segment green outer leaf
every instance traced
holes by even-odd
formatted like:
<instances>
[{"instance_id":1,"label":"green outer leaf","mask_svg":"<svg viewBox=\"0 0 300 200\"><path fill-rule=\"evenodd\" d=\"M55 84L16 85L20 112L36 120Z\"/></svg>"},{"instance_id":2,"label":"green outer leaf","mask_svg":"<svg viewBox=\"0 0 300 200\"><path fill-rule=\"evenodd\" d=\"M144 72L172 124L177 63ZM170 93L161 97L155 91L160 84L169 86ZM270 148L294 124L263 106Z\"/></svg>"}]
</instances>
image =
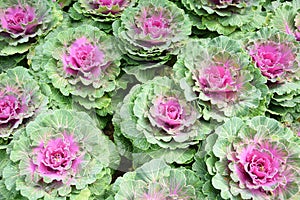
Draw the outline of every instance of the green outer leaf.
<instances>
[{"instance_id":1,"label":"green outer leaf","mask_svg":"<svg viewBox=\"0 0 300 200\"><path fill-rule=\"evenodd\" d=\"M250 31L260 28L266 23L266 14L263 13L261 4L262 5L266 0L257 1L253 1L225 2L221 5L214 4L212 1L204 0L182 0L182 3L189 12L190 17L193 21L193 25L197 27L200 31L204 29L208 29L210 31L215 31L221 35L228 35L234 32L238 28L243 30Z\"/></svg>"},{"instance_id":2,"label":"green outer leaf","mask_svg":"<svg viewBox=\"0 0 300 200\"><path fill-rule=\"evenodd\" d=\"M232 198L232 194L230 192L230 188L229 188L227 180L219 174L216 174L212 179L212 185L217 189L221 190L221 196L223 199L227 199Z\"/></svg>"},{"instance_id":3,"label":"green outer leaf","mask_svg":"<svg viewBox=\"0 0 300 200\"><path fill-rule=\"evenodd\" d=\"M34 187L30 185L29 186L21 179L17 179L16 182L16 190L20 190L21 195L26 197L30 199L28 200L36 200L40 198L41 198L46 195L45 192L38 187Z\"/></svg>"},{"instance_id":4,"label":"green outer leaf","mask_svg":"<svg viewBox=\"0 0 300 200\"><path fill-rule=\"evenodd\" d=\"M70 200L89 200L89 198L91 194L90 190L88 188L81 190L81 192L77 195L72 195L70 198Z\"/></svg>"},{"instance_id":5,"label":"green outer leaf","mask_svg":"<svg viewBox=\"0 0 300 200\"><path fill-rule=\"evenodd\" d=\"M15 54L17 55L12 55L8 57L4 56L0 56L0 73L2 73L11 68L17 67L15 66L22 61L26 56L27 55L23 55Z\"/></svg>"},{"instance_id":6,"label":"green outer leaf","mask_svg":"<svg viewBox=\"0 0 300 200\"><path fill-rule=\"evenodd\" d=\"M216 134L217 132L218 137L217 141L213 147L213 154L220 158L226 157L228 153L228 146L230 146L231 142L233 142L237 135L244 126L244 125L243 121L239 118L234 117L224 123L225 124L221 126L216 129Z\"/></svg>"},{"instance_id":7,"label":"green outer leaf","mask_svg":"<svg viewBox=\"0 0 300 200\"><path fill-rule=\"evenodd\" d=\"M201 186L201 182L196 176L194 172L186 169L182 167L180 168L172 168L160 159L154 159L133 171L134 172L127 172L123 177L119 177L116 181L113 186L113 190L116 194L114 199L118 200L125 199L132 199L141 198L143 194L149 193L151 194L152 187L158 187L160 194L164 194L165 199L168 195L172 196L173 190L178 194L178 197L183 199L188 198L192 200L196 200L196 191L198 190L197 186Z\"/></svg>"},{"instance_id":8,"label":"green outer leaf","mask_svg":"<svg viewBox=\"0 0 300 200\"><path fill-rule=\"evenodd\" d=\"M175 162L179 164L184 164L191 163L196 152L195 149L187 148L189 149L178 149L174 150L164 149L153 150L143 151L137 150L137 153L132 153L133 164L133 168L136 168L152 159L162 159L167 163L171 163Z\"/></svg>"},{"instance_id":9,"label":"green outer leaf","mask_svg":"<svg viewBox=\"0 0 300 200\"><path fill-rule=\"evenodd\" d=\"M299 9L299 7L295 6L290 2L283 2L278 8L274 9L274 14L271 19L270 24L269 26L290 34L294 34L295 29L295 27L296 29L294 20L295 18L297 13L297 9ZM297 0L293 1L296 2L297 2Z\"/></svg>"},{"instance_id":10,"label":"green outer leaf","mask_svg":"<svg viewBox=\"0 0 300 200\"><path fill-rule=\"evenodd\" d=\"M3 178L5 179L5 183L6 189L11 190L15 185L15 183L19 176L17 167L15 166L11 163L9 163L5 168L3 171Z\"/></svg>"},{"instance_id":11,"label":"green outer leaf","mask_svg":"<svg viewBox=\"0 0 300 200\"><path fill-rule=\"evenodd\" d=\"M0 199L11 200L15 199L16 200L26 200L28 199L24 197L19 194L15 189L15 188L11 190L7 190L6 186L5 185L3 180L0 180Z\"/></svg>"}]
</instances>

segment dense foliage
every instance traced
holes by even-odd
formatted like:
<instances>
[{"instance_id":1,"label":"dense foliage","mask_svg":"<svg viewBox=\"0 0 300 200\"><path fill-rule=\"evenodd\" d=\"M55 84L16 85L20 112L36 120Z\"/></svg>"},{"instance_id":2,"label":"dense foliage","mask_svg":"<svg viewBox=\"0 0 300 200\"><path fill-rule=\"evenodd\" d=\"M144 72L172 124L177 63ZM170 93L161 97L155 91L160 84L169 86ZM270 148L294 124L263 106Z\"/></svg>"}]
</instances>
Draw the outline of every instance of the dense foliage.
<instances>
[{"instance_id":1,"label":"dense foliage","mask_svg":"<svg viewBox=\"0 0 300 200\"><path fill-rule=\"evenodd\" d=\"M217 200L225 199L240 200L244 199L263 200L300 200L300 0L68 0L0 0L0 199L11 200Z\"/></svg>"}]
</instances>

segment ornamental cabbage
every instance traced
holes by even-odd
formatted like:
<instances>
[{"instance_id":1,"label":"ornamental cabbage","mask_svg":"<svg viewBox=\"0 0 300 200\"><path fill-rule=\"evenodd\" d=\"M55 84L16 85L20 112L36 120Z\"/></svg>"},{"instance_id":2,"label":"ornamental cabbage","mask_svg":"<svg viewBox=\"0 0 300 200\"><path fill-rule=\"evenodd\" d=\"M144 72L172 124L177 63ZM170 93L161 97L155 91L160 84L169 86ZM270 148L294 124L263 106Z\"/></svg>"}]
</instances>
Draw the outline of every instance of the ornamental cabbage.
<instances>
[{"instance_id":1,"label":"ornamental cabbage","mask_svg":"<svg viewBox=\"0 0 300 200\"><path fill-rule=\"evenodd\" d=\"M183 48L178 60L173 68L175 73L176 80L180 81L180 85L185 92L186 100L195 101L203 108L203 117L207 120L211 118L220 121L233 116L237 116L246 117L260 114L265 112L266 106L268 89L265 84L267 80L261 75L259 70L253 67L250 61L250 57L243 51L243 47L239 40L233 40L225 36L221 36L210 40L211 39L197 40L192 40Z\"/></svg>"},{"instance_id":2,"label":"ornamental cabbage","mask_svg":"<svg viewBox=\"0 0 300 200\"><path fill-rule=\"evenodd\" d=\"M248 52L256 66L260 69L261 73L267 78L269 82L274 83L281 83L299 76L299 68L300 58L298 55L300 51L297 44L294 39L290 37L282 32L272 29L264 28L248 37L247 39L246 46Z\"/></svg>"},{"instance_id":3,"label":"ornamental cabbage","mask_svg":"<svg viewBox=\"0 0 300 200\"><path fill-rule=\"evenodd\" d=\"M38 37L46 35L47 33L58 25L62 19L62 13L56 6L52 1L46 1L34 0L30 1L20 0L2 0L0 4L0 56L7 56L15 54L20 54L25 52L36 42Z\"/></svg>"},{"instance_id":4,"label":"ornamental cabbage","mask_svg":"<svg viewBox=\"0 0 300 200\"><path fill-rule=\"evenodd\" d=\"M64 199L71 196L76 198L80 190L89 190L92 195L101 196L109 186L111 179L111 169L115 169L119 163L119 157L114 144L98 129L93 121L86 113L64 110L56 110L51 112L41 114L32 122L15 134L15 136L10 153L10 159L12 162L4 169L3 174L4 182L8 190L14 189L20 191L21 195L26 197L31 200L43 198L48 199Z\"/></svg>"},{"instance_id":5,"label":"ornamental cabbage","mask_svg":"<svg viewBox=\"0 0 300 200\"><path fill-rule=\"evenodd\" d=\"M207 181L206 185L212 186L219 191L222 198L227 199L296 199L299 192L299 177L300 167L299 158L300 152L298 147L300 140L296 140L296 138L292 131L284 127L276 120L262 116L258 116L245 121L239 118L232 118L219 127L215 129L215 133L208 138L206 145L201 148L196 157L198 158L193 167L195 169L200 169L197 165L201 166L201 160L206 161L206 167L213 179ZM198 173L201 177L205 174L198 170Z\"/></svg>"},{"instance_id":6,"label":"ornamental cabbage","mask_svg":"<svg viewBox=\"0 0 300 200\"><path fill-rule=\"evenodd\" d=\"M48 101L46 97L41 93L40 88L38 84L29 73L28 70L22 67L15 67L17 68L10 69L5 73L0 74L0 136L1 140L0 145L7 143L7 141L16 130L22 127L27 124L29 120L33 119L38 113L46 109Z\"/></svg>"},{"instance_id":7,"label":"ornamental cabbage","mask_svg":"<svg viewBox=\"0 0 300 200\"><path fill-rule=\"evenodd\" d=\"M269 112L276 115L285 116L289 113L293 115L299 112L300 107L298 107L299 97L300 82L299 78L300 74L300 49L297 43L293 37L275 29L269 29L265 28L248 36L245 43L249 54L255 64L260 69L261 73L269 80L267 84L272 94L269 107Z\"/></svg>"},{"instance_id":8,"label":"ornamental cabbage","mask_svg":"<svg viewBox=\"0 0 300 200\"><path fill-rule=\"evenodd\" d=\"M117 78L120 72L120 55L115 47L115 42L113 37L107 35L94 26L80 24L75 28L71 28L65 27L52 33L39 45L35 49L28 57L33 69L42 77L41 79L50 84L61 92L65 96L69 96L73 101L78 103L88 110L95 109L98 114L105 115L112 112L111 101L111 97L118 86Z\"/></svg>"},{"instance_id":9,"label":"ornamental cabbage","mask_svg":"<svg viewBox=\"0 0 300 200\"><path fill-rule=\"evenodd\" d=\"M115 128L114 138L120 152L129 158L133 160L134 166L145 163L148 159L161 157L169 163L177 162L181 164L190 162L195 152L192 146L197 144L207 136L211 131L211 125L205 122L199 121L200 115L195 106L184 98L183 91L179 89L179 86L174 83L174 81L166 77L158 77L143 84L134 86L119 106L114 115L113 121Z\"/></svg>"},{"instance_id":10,"label":"ornamental cabbage","mask_svg":"<svg viewBox=\"0 0 300 200\"><path fill-rule=\"evenodd\" d=\"M264 24L266 20L266 16L262 10L262 6L265 0L205 0L182 0L182 4L184 5L186 9L190 11L189 14L194 26L196 26L199 30L203 30L207 29L210 31L215 31L219 34L228 35L235 31L235 30L240 29L243 31L251 31L260 28Z\"/></svg>"},{"instance_id":11,"label":"ornamental cabbage","mask_svg":"<svg viewBox=\"0 0 300 200\"><path fill-rule=\"evenodd\" d=\"M121 18L113 23L113 30L114 34L119 40L119 47L124 55L124 57L129 64L140 65L144 62L150 61L152 63L165 61L169 59L171 54L176 54L176 51L180 45L191 33L191 24L184 12L173 3L167 0L140 0L137 6L127 8L121 16Z\"/></svg>"},{"instance_id":12,"label":"ornamental cabbage","mask_svg":"<svg viewBox=\"0 0 300 200\"><path fill-rule=\"evenodd\" d=\"M195 200L200 199L203 197L200 190L198 189L201 184L201 180L197 177L193 171L183 168L172 168L163 161L158 159L156 159L149 162L138 168L133 172L127 172L123 177L119 177L113 185L113 189L116 193L114 197L115 200L131 199L142 200L163 200L161 199L169 200L173 200L177 199L184 200Z\"/></svg>"}]
</instances>

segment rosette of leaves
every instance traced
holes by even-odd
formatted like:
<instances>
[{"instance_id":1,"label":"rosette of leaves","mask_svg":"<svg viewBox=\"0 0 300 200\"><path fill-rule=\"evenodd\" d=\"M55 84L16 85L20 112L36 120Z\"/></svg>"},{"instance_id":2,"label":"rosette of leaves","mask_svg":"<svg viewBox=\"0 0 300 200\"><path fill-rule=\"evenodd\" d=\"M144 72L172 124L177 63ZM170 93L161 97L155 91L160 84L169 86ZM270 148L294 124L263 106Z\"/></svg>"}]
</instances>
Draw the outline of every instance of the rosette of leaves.
<instances>
[{"instance_id":1,"label":"rosette of leaves","mask_svg":"<svg viewBox=\"0 0 300 200\"><path fill-rule=\"evenodd\" d=\"M115 146L96 126L92 119L84 112L79 112L68 110L56 110L50 112L41 114L33 121L29 123L26 127L15 134L10 153L10 157L11 163L4 168L3 172L3 176L6 189L12 192L19 191L21 195L31 200L42 199L51 199L55 200L68 198L73 199L88 199L97 196L98 200L109 187L111 180L112 169L117 169L119 162L119 156Z\"/></svg>"},{"instance_id":2,"label":"rosette of leaves","mask_svg":"<svg viewBox=\"0 0 300 200\"><path fill-rule=\"evenodd\" d=\"M38 38L45 35L59 24L62 19L62 13L56 5L51 1L46 1L34 0L30 1L22 0L4 0L0 2L0 56L8 56L16 54L21 54L27 52L30 47L35 44Z\"/></svg>"},{"instance_id":3,"label":"rosette of leaves","mask_svg":"<svg viewBox=\"0 0 300 200\"><path fill-rule=\"evenodd\" d=\"M202 192L198 189L202 183L200 179L196 176L194 172L188 169L182 168L172 168L163 161L158 159L154 159L138 168L132 172L127 172L123 177L119 177L113 185L113 189L116 193L114 197L115 200L131 199L140 200L148 200L161 199L176 200L174 199L191 200L202 199Z\"/></svg>"},{"instance_id":4,"label":"rosette of leaves","mask_svg":"<svg viewBox=\"0 0 300 200\"><path fill-rule=\"evenodd\" d=\"M262 10L262 6L265 0L258 0L260 1L252 0L182 0L183 4L188 11L193 24L197 29L202 30L208 29L210 31L215 31L219 34L228 35L238 29L244 31L251 31L259 28L263 26L266 20L266 15Z\"/></svg>"},{"instance_id":5,"label":"rosette of leaves","mask_svg":"<svg viewBox=\"0 0 300 200\"><path fill-rule=\"evenodd\" d=\"M291 130L282 126L278 121L264 116L258 116L244 121L240 118L234 117L227 121L222 125L215 129L215 133L207 140L207 144L199 151L193 169L198 169L197 173L201 176L206 175L200 171L203 166L203 159L209 174L213 177L204 184L219 190L222 199L297 199L299 196L299 177L300 167L299 158L300 152L298 146L300 144Z\"/></svg>"},{"instance_id":6,"label":"rosette of leaves","mask_svg":"<svg viewBox=\"0 0 300 200\"><path fill-rule=\"evenodd\" d=\"M111 97L116 89L119 87L117 79L120 72L120 55L118 51L115 47L115 41L113 37L106 34L94 26L82 24L75 28L67 27L58 30L49 35L43 42L35 48L28 58L33 70L37 72L43 81L50 83L53 87L57 89L65 96L69 96L73 102L77 102L87 110L95 109L98 114L103 116L113 111L111 105Z\"/></svg>"},{"instance_id":7,"label":"rosette of leaves","mask_svg":"<svg viewBox=\"0 0 300 200\"><path fill-rule=\"evenodd\" d=\"M175 80L179 80L181 88L185 91L186 100L192 101L196 101L199 106L203 108L203 116L207 121L211 118L220 121L233 116L248 117L264 114L268 100L268 89L266 85L266 78L261 75L259 69L255 68L251 62L250 57L244 50L240 41L231 39L225 36L220 36L213 39L195 40L191 40L182 50L177 62L173 67L175 74Z\"/></svg>"},{"instance_id":8,"label":"rosette of leaves","mask_svg":"<svg viewBox=\"0 0 300 200\"><path fill-rule=\"evenodd\" d=\"M176 4L167 0L140 0L137 6L127 8L121 16L121 18L113 23L113 33L119 40L118 46L121 50L128 65L124 70L128 71L132 68L131 74L135 74L140 70L144 70L159 66L169 60L172 54L177 54L177 52L182 43L186 40L191 33L191 24L187 16L182 9L178 8Z\"/></svg>"},{"instance_id":9,"label":"rosette of leaves","mask_svg":"<svg viewBox=\"0 0 300 200\"><path fill-rule=\"evenodd\" d=\"M291 2L284 2L279 5L280 6L273 6L274 13L271 19L269 26L273 27L286 33L290 35L293 35L297 41L300 41L300 16L299 12L300 6L300 2L299 0L295 0Z\"/></svg>"},{"instance_id":10,"label":"rosette of leaves","mask_svg":"<svg viewBox=\"0 0 300 200\"><path fill-rule=\"evenodd\" d=\"M74 3L72 8L70 10L70 14L73 19L78 20L82 18L84 16L100 22L112 22L119 18L123 12L126 8L135 4L137 0L78 0L80 1Z\"/></svg>"},{"instance_id":11,"label":"rosette of leaves","mask_svg":"<svg viewBox=\"0 0 300 200\"><path fill-rule=\"evenodd\" d=\"M46 109L48 101L46 96L41 93L40 88L38 84L29 73L28 70L22 67L15 67L17 68L10 69L5 73L0 74L0 148L5 148L11 137L14 132L25 125L34 117L41 111Z\"/></svg>"},{"instance_id":12,"label":"rosette of leaves","mask_svg":"<svg viewBox=\"0 0 300 200\"><path fill-rule=\"evenodd\" d=\"M299 78L300 74L300 49L297 41L295 41L294 37L277 30L277 29L264 28L259 31L248 36L245 43L246 44L246 48L256 67L260 69L262 75L266 77L268 81L267 84L271 93L272 93L270 105L268 107L269 112L280 117L285 117L288 113L294 115L296 119L300 117L299 115L300 107L298 106L300 102L300 82Z\"/></svg>"},{"instance_id":13,"label":"rosette of leaves","mask_svg":"<svg viewBox=\"0 0 300 200\"><path fill-rule=\"evenodd\" d=\"M137 85L133 87L118 108L114 115L113 122L115 128L114 139L119 149L120 153L133 160L134 167L144 163L148 161L152 158L163 158L167 163L171 163L175 162L181 164L191 162L195 151L193 147L206 137L211 131L211 124L206 123L199 120L200 115L196 110L195 105L185 99L183 93L179 86L174 83L174 81L166 77L158 77L143 84Z\"/></svg>"}]
</instances>

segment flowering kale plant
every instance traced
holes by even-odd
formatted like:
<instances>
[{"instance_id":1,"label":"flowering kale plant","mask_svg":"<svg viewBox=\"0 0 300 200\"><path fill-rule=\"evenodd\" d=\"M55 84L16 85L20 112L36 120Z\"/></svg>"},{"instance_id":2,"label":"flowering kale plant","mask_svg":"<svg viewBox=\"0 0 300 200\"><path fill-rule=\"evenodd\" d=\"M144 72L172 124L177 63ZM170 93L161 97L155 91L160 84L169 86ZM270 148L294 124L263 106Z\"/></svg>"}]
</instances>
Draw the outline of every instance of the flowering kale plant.
<instances>
[{"instance_id":1,"label":"flowering kale plant","mask_svg":"<svg viewBox=\"0 0 300 200\"><path fill-rule=\"evenodd\" d=\"M299 191L299 174L300 170L299 159L299 145L300 140L297 140L294 134L289 129L285 128L276 120L261 116L257 116L250 120L244 121L239 118L232 118L216 129L214 134L210 136L206 146L204 146L197 156L199 157L194 166L195 169L199 168L203 159L206 161L206 166L211 175L213 175L211 182L212 186L220 191L221 197L225 199L294 199ZM203 175L200 170L198 174Z\"/></svg>"},{"instance_id":2,"label":"flowering kale plant","mask_svg":"<svg viewBox=\"0 0 300 200\"><path fill-rule=\"evenodd\" d=\"M113 27L114 35L116 35L120 42L119 46L129 63L148 61L150 62L168 60L170 53L174 53L182 41L186 39L191 33L191 24L184 12L173 3L167 0L140 0L137 6L128 8L123 13L120 20L114 22Z\"/></svg>"},{"instance_id":3,"label":"flowering kale plant","mask_svg":"<svg viewBox=\"0 0 300 200\"><path fill-rule=\"evenodd\" d=\"M1 141L0 145L11 136L12 133L19 128L24 126L29 119L31 119L44 109L46 109L47 103L47 98L41 92L38 84L28 72L28 70L22 67L16 67L16 68L8 70L7 73L0 74L0 135Z\"/></svg>"},{"instance_id":4,"label":"flowering kale plant","mask_svg":"<svg viewBox=\"0 0 300 200\"><path fill-rule=\"evenodd\" d=\"M18 0L2 0L0 4L0 56L6 56L26 52L37 39L40 36L45 35L59 23L62 19L62 14L55 5L52 1L30 0L32 1Z\"/></svg>"},{"instance_id":5,"label":"flowering kale plant","mask_svg":"<svg viewBox=\"0 0 300 200\"><path fill-rule=\"evenodd\" d=\"M3 174L5 185L8 190L14 188L24 196L31 200L40 198L51 199L64 199L68 196L74 198L79 194L78 190L87 189L93 195L102 195L107 187L111 179L111 168L115 168L118 164L119 160L118 154L114 145L96 126L92 119L88 115L83 112L78 112L63 110L57 110L52 112L41 114L25 128L16 133L10 154L11 163L4 169Z\"/></svg>"},{"instance_id":6,"label":"flowering kale plant","mask_svg":"<svg viewBox=\"0 0 300 200\"><path fill-rule=\"evenodd\" d=\"M300 48L298 47L298 43L293 37L282 32L278 32L277 30L264 28L248 37L247 36L246 48L254 63L260 70L263 76L265 76L268 80L268 86L272 94L271 101L269 108L270 112L277 115L284 116L288 113L299 113L299 109L297 106L299 96L300 58Z\"/></svg>"},{"instance_id":7,"label":"flowering kale plant","mask_svg":"<svg viewBox=\"0 0 300 200\"><path fill-rule=\"evenodd\" d=\"M112 37L107 35L97 28L90 25L82 25L75 28L66 28L49 35L46 41L37 46L33 53L29 58L32 63L33 70L43 72L43 79L47 82L51 83L55 88L59 89L62 94L66 96L71 96L72 100L78 103L87 109L95 108L99 115L105 115L109 112L112 112L111 103L111 96L118 86L116 79L120 72L120 55L114 47L115 42Z\"/></svg>"},{"instance_id":8,"label":"flowering kale plant","mask_svg":"<svg viewBox=\"0 0 300 200\"><path fill-rule=\"evenodd\" d=\"M158 77L143 84L134 86L124 100L115 114L113 121L115 125L115 139L119 147L126 153L128 157L133 156L134 162L138 162L142 163L141 155L148 157L163 157L169 163L175 162L180 163L186 163L191 161L194 151L191 146L199 143L199 141L205 139L205 135L211 132L210 126L204 122L199 121L200 115L196 110L195 105L185 100L183 93L175 83L170 79L166 77Z\"/></svg>"},{"instance_id":9,"label":"flowering kale plant","mask_svg":"<svg viewBox=\"0 0 300 200\"><path fill-rule=\"evenodd\" d=\"M177 199L186 200L194 200L203 198L201 191L198 189L202 182L198 178L193 171L183 168L172 168L165 163L161 160L153 160L149 162L138 168L133 172L128 172L122 177L118 178L114 184L113 188L116 193L114 199L118 200L125 199L161 200L164 199L173 200Z\"/></svg>"},{"instance_id":10,"label":"flowering kale plant","mask_svg":"<svg viewBox=\"0 0 300 200\"><path fill-rule=\"evenodd\" d=\"M0 199L11 200L213 200L231 199L278 200L300 200L300 46L300 0L67 0L0 0Z\"/></svg>"},{"instance_id":11,"label":"flowering kale plant","mask_svg":"<svg viewBox=\"0 0 300 200\"><path fill-rule=\"evenodd\" d=\"M247 116L256 115L265 111L266 94L268 90L265 85L266 79L262 77L259 71L252 66L249 56L243 51L242 46L238 41L234 41L227 37L218 37L211 40L191 40L182 51L178 61L174 68L177 80L179 80L181 86L185 91L185 95L188 100L197 100L198 104L204 106L204 119L212 118L219 121L224 119L224 117L241 116Z\"/></svg>"},{"instance_id":12,"label":"flowering kale plant","mask_svg":"<svg viewBox=\"0 0 300 200\"><path fill-rule=\"evenodd\" d=\"M271 29L262 29L258 32L253 34L251 38L248 40L247 47L248 52L255 64L260 70L262 74L267 78L269 82L279 84L285 81L288 81L299 76L299 50L298 45L292 38L285 34Z\"/></svg>"}]
</instances>

